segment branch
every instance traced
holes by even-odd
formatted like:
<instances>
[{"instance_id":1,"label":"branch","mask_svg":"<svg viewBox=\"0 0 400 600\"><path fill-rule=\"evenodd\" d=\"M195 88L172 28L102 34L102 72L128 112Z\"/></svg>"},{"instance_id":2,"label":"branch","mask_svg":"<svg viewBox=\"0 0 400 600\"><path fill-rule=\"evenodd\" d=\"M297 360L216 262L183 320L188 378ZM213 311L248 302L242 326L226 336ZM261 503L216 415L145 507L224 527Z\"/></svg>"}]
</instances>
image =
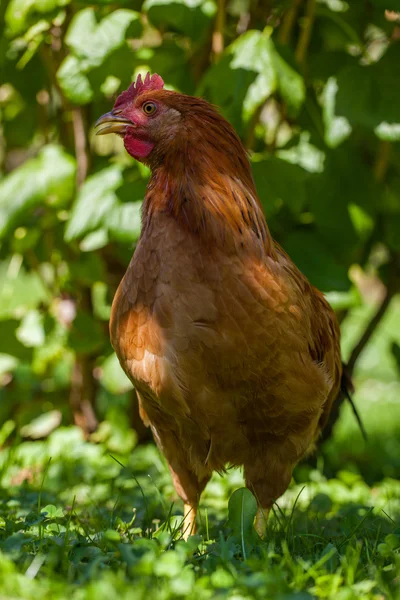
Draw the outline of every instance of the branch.
<instances>
[{"instance_id":1,"label":"branch","mask_svg":"<svg viewBox=\"0 0 400 600\"><path fill-rule=\"evenodd\" d=\"M218 4L216 20L212 40L212 51L215 63L216 61L217 63L224 49L224 32L226 12L225 9L225 0L218 0Z\"/></svg>"},{"instance_id":2,"label":"branch","mask_svg":"<svg viewBox=\"0 0 400 600\"><path fill-rule=\"evenodd\" d=\"M89 157L87 152L86 133L83 115L83 111L82 107L74 107L72 111L74 136L75 152L77 163L77 187L79 188L85 180L89 166Z\"/></svg>"},{"instance_id":3,"label":"branch","mask_svg":"<svg viewBox=\"0 0 400 600\"><path fill-rule=\"evenodd\" d=\"M374 172L375 178L378 183L382 183L386 176L387 170L389 166L389 162L392 146L390 142L386 141L381 141L376 159L374 166Z\"/></svg>"},{"instance_id":4,"label":"branch","mask_svg":"<svg viewBox=\"0 0 400 600\"><path fill-rule=\"evenodd\" d=\"M316 0L308 0L306 8L306 14L305 14L301 32L299 38L295 53L296 60L299 64L304 65L306 59L308 48L311 38L313 26L315 18L315 14Z\"/></svg>"},{"instance_id":5,"label":"branch","mask_svg":"<svg viewBox=\"0 0 400 600\"><path fill-rule=\"evenodd\" d=\"M290 41L294 27L296 22L297 16L303 0L293 0L293 4L285 13L279 31L279 39L280 43L284 44L288 44Z\"/></svg>"},{"instance_id":6,"label":"branch","mask_svg":"<svg viewBox=\"0 0 400 600\"><path fill-rule=\"evenodd\" d=\"M355 364L358 358L369 341L386 312L392 299L397 291L393 285L388 285L384 299L373 317L368 324L359 341L353 349L350 357L346 366L349 375L351 376L354 370Z\"/></svg>"}]
</instances>

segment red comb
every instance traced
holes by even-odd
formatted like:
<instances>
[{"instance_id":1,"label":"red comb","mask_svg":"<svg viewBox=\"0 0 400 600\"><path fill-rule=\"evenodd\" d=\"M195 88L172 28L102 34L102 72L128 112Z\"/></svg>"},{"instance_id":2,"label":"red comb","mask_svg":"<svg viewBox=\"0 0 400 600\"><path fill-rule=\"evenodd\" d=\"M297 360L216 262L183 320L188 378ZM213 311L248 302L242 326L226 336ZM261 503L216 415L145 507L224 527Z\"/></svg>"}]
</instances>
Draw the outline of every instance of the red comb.
<instances>
[{"instance_id":1,"label":"red comb","mask_svg":"<svg viewBox=\"0 0 400 600\"><path fill-rule=\"evenodd\" d=\"M113 108L115 109L128 102L132 102L137 96L147 91L156 90L162 89L164 85L164 80L157 74L153 74L152 77L148 71L143 82L141 75L139 74L135 82L132 83L127 90L121 93L116 100L115 104Z\"/></svg>"}]
</instances>

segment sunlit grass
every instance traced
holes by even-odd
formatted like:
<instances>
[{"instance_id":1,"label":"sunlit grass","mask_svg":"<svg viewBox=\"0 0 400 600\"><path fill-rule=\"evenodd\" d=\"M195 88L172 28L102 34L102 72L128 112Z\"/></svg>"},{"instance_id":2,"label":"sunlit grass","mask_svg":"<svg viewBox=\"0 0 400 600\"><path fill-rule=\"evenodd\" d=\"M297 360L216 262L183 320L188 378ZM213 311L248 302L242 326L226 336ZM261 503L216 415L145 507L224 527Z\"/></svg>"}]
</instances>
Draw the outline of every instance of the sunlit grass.
<instances>
[{"instance_id":1,"label":"sunlit grass","mask_svg":"<svg viewBox=\"0 0 400 600\"><path fill-rule=\"evenodd\" d=\"M164 460L153 444L142 445L129 452L132 442L124 428L118 430L118 418L107 425L103 442L86 442L77 427L60 427L43 441L20 441L7 423L3 435L11 440L0 452L0 598L89 599L181 598L270 598L306 600L313 597L346 600L354 598L397 598L400 592L400 482L395 479L400 474L400 412L398 375L390 353L390 344L398 335L399 304L395 304L370 348L361 359L356 378L357 390L355 397L370 437L365 445L349 407L345 406L333 438L319 453L316 468L304 463L296 469L293 484L278 502L269 521L267 539L261 542L248 528L241 540L235 531L242 531L237 514L228 514L228 502L234 491L244 486L241 470L230 468L225 476L214 475L203 494L199 518L199 533L186 544L181 538L182 504L177 498ZM346 326L345 345L350 342L365 314L355 312ZM377 355L389 364L381 367Z\"/></svg>"}]
</instances>

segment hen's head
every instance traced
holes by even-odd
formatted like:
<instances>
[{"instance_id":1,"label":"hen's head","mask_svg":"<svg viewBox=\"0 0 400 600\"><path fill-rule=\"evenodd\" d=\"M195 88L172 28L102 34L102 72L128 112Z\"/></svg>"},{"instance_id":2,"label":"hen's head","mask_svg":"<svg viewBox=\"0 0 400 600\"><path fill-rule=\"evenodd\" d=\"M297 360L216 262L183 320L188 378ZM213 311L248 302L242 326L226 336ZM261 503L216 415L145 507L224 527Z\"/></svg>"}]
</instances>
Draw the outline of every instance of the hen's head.
<instances>
[{"instance_id":1,"label":"hen's head","mask_svg":"<svg viewBox=\"0 0 400 600\"><path fill-rule=\"evenodd\" d=\"M147 73L144 79L139 75L126 91L122 92L118 97L111 112L104 115L97 121L96 126L104 125L96 134L101 135L111 133L118 133L123 139L126 150L136 159L143 162L147 162L154 148L174 137L178 131L181 119L181 113L165 102L169 95L179 96L173 92L168 92L163 90L164 83L160 75Z\"/></svg>"},{"instance_id":2,"label":"hen's head","mask_svg":"<svg viewBox=\"0 0 400 600\"><path fill-rule=\"evenodd\" d=\"M97 121L96 126L103 126L97 134L118 133L123 139L126 150L134 158L155 168L162 164L172 168L175 173L189 166L187 173L192 173L196 165L198 171L202 169L211 177L210 172L227 173L246 182L246 186L254 186L246 150L233 128L211 104L204 99L162 89L164 84L160 75L147 73L144 79L139 75L136 81L118 97L111 112L104 115Z\"/></svg>"}]
</instances>

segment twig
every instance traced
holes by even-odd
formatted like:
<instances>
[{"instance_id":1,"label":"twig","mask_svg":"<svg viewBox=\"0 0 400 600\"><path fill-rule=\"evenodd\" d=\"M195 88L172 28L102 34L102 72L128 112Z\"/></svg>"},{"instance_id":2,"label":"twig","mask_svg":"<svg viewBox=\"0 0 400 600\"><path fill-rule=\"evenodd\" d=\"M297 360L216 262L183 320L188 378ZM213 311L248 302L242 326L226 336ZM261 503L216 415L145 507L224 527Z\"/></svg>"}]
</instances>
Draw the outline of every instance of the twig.
<instances>
[{"instance_id":1,"label":"twig","mask_svg":"<svg viewBox=\"0 0 400 600\"><path fill-rule=\"evenodd\" d=\"M309 45L311 38L313 26L315 18L315 14L316 0L308 0L302 28L296 48L295 55L296 60L299 64L304 65L306 58Z\"/></svg>"},{"instance_id":2,"label":"twig","mask_svg":"<svg viewBox=\"0 0 400 600\"><path fill-rule=\"evenodd\" d=\"M251 118L249 124L246 138L245 145L248 150L252 150L254 145L255 139L255 131L256 127L259 122L260 117L262 110L265 105L265 102L257 108Z\"/></svg>"},{"instance_id":3,"label":"twig","mask_svg":"<svg viewBox=\"0 0 400 600\"><path fill-rule=\"evenodd\" d=\"M304 0L293 0L293 4L285 13L279 31L279 40L282 44L286 44L290 43L291 36L296 22L297 15L303 1Z\"/></svg>"},{"instance_id":4,"label":"twig","mask_svg":"<svg viewBox=\"0 0 400 600\"><path fill-rule=\"evenodd\" d=\"M355 364L358 358L369 341L386 312L391 301L396 292L395 286L388 285L385 296L377 311L368 324L359 341L353 349L347 364L347 369L351 377L354 370Z\"/></svg>"},{"instance_id":5,"label":"twig","mask_svg":"<svg viewBox=\"0 0 400 600\"><path fill-rule=\"evenodd\" d=\"M378 152L374 167L374 172L375 178L378 183L382 183L385 178L389 164L389 160L391 152L392 146L390 142L386 141L381 141Z\"/></svg>"},{"instance_id":6,"label":"twig","mask_svg":"<svg viewBox=\"0 0 400 600\"><path fill-rule=\"evenodd\" d=\"M79 188L85 180L89 166L89 157L87 151L86 134L82 107L74 107L72 112L73 120L74 141L75 147L75 153L77 161L77 187Z\"/></svg>"},{"instance_id":7,"label":"twig","mask_svg":"<svg viewBox=\"0 0 400 600\"><path fill-rule=\"evenodd\" d=\"M217 63L224 49L224 32L226 12L225 9L225 0L218 0L218 4L216 20L212 40L212 51L215 63L216 61Z\"/></svg>"}]
</instances>

